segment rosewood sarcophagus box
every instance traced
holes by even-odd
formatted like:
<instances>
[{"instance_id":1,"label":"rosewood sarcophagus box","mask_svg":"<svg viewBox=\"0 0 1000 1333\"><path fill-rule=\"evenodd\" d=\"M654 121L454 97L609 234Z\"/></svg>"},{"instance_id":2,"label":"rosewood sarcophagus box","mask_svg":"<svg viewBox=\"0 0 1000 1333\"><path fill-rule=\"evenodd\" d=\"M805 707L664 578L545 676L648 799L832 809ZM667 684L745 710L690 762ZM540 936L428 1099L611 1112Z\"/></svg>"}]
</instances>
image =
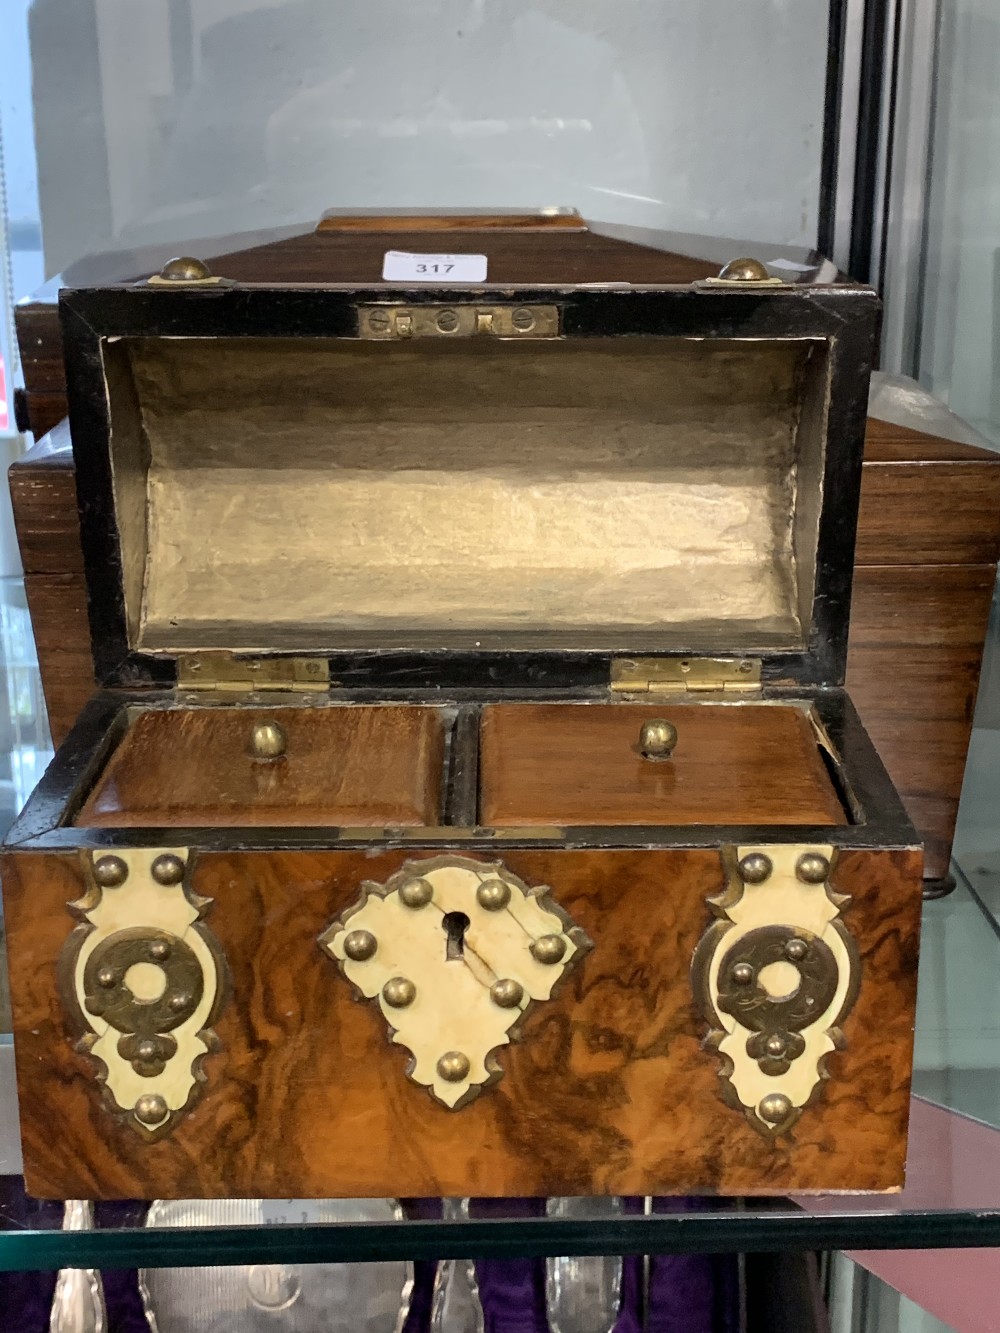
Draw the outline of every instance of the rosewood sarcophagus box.
<instances>
[{"instance_id":1,"label":"rosewood sarcophagus box","mask_svg":"<svg viewBox=\"0 0 1000 1333\"><path fill-rule=\"evenodd\" d=\"M6 840L3 874L26 1177L35 1194L88 1197L544 1195L895 1189L903 1183L921 892L920 844L843 688L863 431L878 301L865 287L784 285L749 263L712 282L628 289L459 287L403 290L231 283L179 264L151 282L64 292L61 303L95 664L100 687Z\"/></svg>"}]
</instances>

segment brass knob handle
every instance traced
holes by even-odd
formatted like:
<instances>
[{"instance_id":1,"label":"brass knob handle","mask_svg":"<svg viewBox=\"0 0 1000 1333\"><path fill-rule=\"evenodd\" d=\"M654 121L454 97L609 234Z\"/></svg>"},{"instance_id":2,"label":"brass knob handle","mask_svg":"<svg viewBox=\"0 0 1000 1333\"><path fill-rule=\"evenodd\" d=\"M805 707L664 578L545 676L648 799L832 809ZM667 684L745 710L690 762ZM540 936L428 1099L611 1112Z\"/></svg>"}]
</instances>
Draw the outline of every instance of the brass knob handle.
<instances>
[{"instance_id":1,"label":"brass knob handle","mask_svg":"<svg viewBox=\"0 0 1000 1333\"><path fill-rule=\"evenodd\" d=\"M255 760L273 760L283 756L287 749L287 736L283 728L275 722L268 721L254 725L251 734L250 749Z\"/></svg>"},{"instance_id":2,"label":"brass knob handle","mask_svg":"<svg viewBox=\"0 0 1000 1333\"><path fill-rule=\"evenodd\" d=\"M654 719L644 723L641 728L639 739L639 749L645 759L655 761L667 760L671 757L678 740L677 728L670 722L664 719Z\"/></svg>"}]
</instances>

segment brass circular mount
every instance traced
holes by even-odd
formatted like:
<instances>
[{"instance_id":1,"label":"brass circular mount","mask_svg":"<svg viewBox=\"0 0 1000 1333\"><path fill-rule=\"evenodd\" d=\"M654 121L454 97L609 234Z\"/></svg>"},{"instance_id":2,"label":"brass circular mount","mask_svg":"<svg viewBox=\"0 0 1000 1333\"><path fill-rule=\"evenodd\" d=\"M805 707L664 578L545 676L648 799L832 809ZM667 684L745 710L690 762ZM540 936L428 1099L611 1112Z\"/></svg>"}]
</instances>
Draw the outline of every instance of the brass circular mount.
<instances>
[{"instance_id":1,"label":"brass circular mount","mask_svg":"<svg viewBox=\"0 0 1000 1333\"><path fill-rule=\"evenodd\" d=\"M433 886L425 879L410 880L403 884L399 891L400 898L404 905L412 909L420 909L431 903L433 896Z\"/></svg>"},{"instance_id":2,"label":"brass circular mount","mask_svg":"<svg viewBox=\"0 0 1000 1333\"><path fill-rule=\"evenodd\" d=\"M180 256L170 259L162 268L159 275L162 280L168 281L185 282L202 281L212 276L210 268L202 261L189 256Z\"/></svg>"},{"instance_id":3,"label":"brass circular mount","mask_svg":"<svg viewBox=\"0 0 1000 1333\"><path fill-rule=\"evenodd\" d=\"M457 1083L462 1081L468 1076L471 1067L469 1059L464 1053L457 1051L450 1051L441 1056L437 1063L437 1071L440 1077L446 1082Z\"/></svg>"},{"instance_id":4,"label":"brass circular mount","mask_svg":"<svg viewBox=\"0 0 1000 1333\"><path fill-rule=\"evenodd\" d=\"M162 886L172 886L181 882L184 876L185 864L181 858L171 853L167 853L156 857L151 866L151 873L154 880Z\"/></svg>"},{"instance_id":5,"label":"brass circular mount","mask_svg":"<svg viewBox=\"0 0 1000 1333\"><path fill-rule=\"evenodd\" d=\"M515 1008L520 1005L524 995L523 987L515 980L507 978L495 981L490 989L490 994L494 1003L502 1008Z\"/></svg>"},{"instance_id":6,"label":"brass circular mount","mask_svg":"<svg viewBox=\"0 0 1000 1333\"><path fill-rule=\"evenodd\" d=\"M412 1004L416 997L416 985L409 979L401 976L392 978L386 982L382 989L382 994L387 1006L398 1009L405 1008Z\"/></svg>"},{"instance_id":7,"label":"brass circular mount","mask_svg":"<svg viewBox=\"0 0 1000 1333\"><path fill-rule=\"evenodd\" d=\"M488 911L499 911L506 907L510 900L511 894L510 887L503 881L499 879L491 879L480 884L476 894L479 905Z\"/></svg>"},{"instance_id":8,"label":"brass circular mount","mask_svg":"<svg viewBox=\"0 0 1000 1333\"><path fill-rule=\"evenodd\" d=\"M94 876L98 884L106 888L117 887L124 883L128 876L128 866L122 858L112 855L107 855L97 859L94 865Z\"/></svg>"},{"instance_id":9,"label":"brass circular mount","mask_svg":"<svg viewBox=\"0 0 1000 1333\"><path fill-rule=\"evenodd\" d=\"M719 278L726 281L744 281L749 282L767 280L769 276L766 266L759 260L747 257L742 257L733 260L726 264L719 273Z\"/></svg>"},{"instance_id":10,"label":"brass circular mount","mask_svg":"<svg viewBox=\"0 0 1000 1333\"><path fill-rule=\"evenodd\" d=\"M373 957L378 947L376 938L371 932L364 930L356 930L348 933L344 941L344 951L346 956L353 961L366 961Z\"/></svg>"},{"instance_id":11,"label":"brass circular mount","mask_svg":"<svg viewBox=\"0 0 1000 1333\"><path fill-rule=\"evenodd\" d=\"M808 884L818 884L825 881L830 871L830 863L826 857L817 853L805 853L798 860L796 866L796 876L802 882Z\"/></svg>"},{"instance_id":12,"label":"brass circular mount","mask_svg":"<svg viewBox=\"0 0 1000 1333\"><path fill-rule=\"evenodd\" d=\"M536 939L530 946L530 950L534 958L541 964L552 965L559 963L565 955L566 943L563 937L559 935L549 934Z\"/></svg>"},{"instance_id":13,"label":"brass circular mount","mask_svg":"<svg viewBox=\"0 0 1000 1333\"><path fill-rule=\"evenodd\" d=\"M141 1123L148 1126L155 1126L164 1120L168 1113L167 1103L163 1097L157 1094L143 1094L137 1100L134 1107L134 1114Z\"/></svg>"},{"instance_id":14,"label":"brass circular mount","mask_svg":"<svg viewBox=\"0 0 1000 1333\"><path fill-rule=\"evenodd\" d=\"M287 748L287 736L283 728L276 722L268 721L255 724L252 729L250 744L251 752L255 760L275 760L285 755Z\"/></svg>"},{"instance_id":15,"label":"brass circular mount","mask_svg":"<svg viewBox=\"0 0 1000 1333\"><path fill-rule=\"evenodd\" d=\"M766 881L772 873L773 865L769 857L760 852L748 854L740 860L738 868L740 876L745 883L757 885Z\"/></svg>"},{"instance_id":16,"label":"brass circular mount","mask_svg":"<svg viewBox=\"0 0 1000 1333\"><path fill-rule=\"evenodd\" d=\"M662 761L671 758L678 739L677 728L666 719L651 719L641 726L639 740L639 749L645 759L653 761Z\"/></svg>"}]
</instances>

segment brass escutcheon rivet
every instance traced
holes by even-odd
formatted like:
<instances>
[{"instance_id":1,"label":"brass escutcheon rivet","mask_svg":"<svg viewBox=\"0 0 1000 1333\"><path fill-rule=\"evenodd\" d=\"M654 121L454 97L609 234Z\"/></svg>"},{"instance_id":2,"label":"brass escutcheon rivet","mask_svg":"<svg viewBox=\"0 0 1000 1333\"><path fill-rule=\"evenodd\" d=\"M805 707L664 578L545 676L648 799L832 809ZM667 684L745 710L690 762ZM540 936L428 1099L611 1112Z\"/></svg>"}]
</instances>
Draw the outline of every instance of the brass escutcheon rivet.
<instances>
[{"instance_id":1,"label":"brass escutcheon rivet","mask_svg":"<svg viewBox=\"0 0 1000 1333\"><path fill-rule=\"evenodd\" d=\"M752 966L747 963L738 963L733 967L731 975L735 984L742 986L746 986L752 983L754 979L754 971Z\"/></svg>"},{"instance_id":2,"label":"brass escutcheon rivet","mask_svg":"<svg viewBox=\"0 0 1000 1333\"><path fill-rule=\"evenodd\" d=\"M676 746L678 738L677 728L666 719L651 719L641 726L639 740L639 748L644 758L654 761L662 761L670 758Z\"/></svg>"},{"instance_id":3,"label":"brass escutcheon rivet","mask_svg":"<svg viewBox=\"0 0 1000 1333\"><path fill-rule=\"evenodd\" d=\"M773 866L770 858L762 853L756 852L744 856L739 863L738 867L740 875L744 882L755 885L765 882L772 872Z\"/></svg>"},{"instance_id":4,"label":"brass escutcheon rivet","mask_svg":"<svg viewBox=\"0 0 1000 1333\"><path fill-rule=\"evenodd\" d=\"M537 962L551 966L561 961L565 953L566 947L565 939L558 935L546 935L535 940L530 946L530 950Z\"/></svg>"},{"instance_id":5,"label":"brass escutcheon rivet","mask_svg":"<svg viewBox=\"0 0 1000 1333\"><path fill-rule=\"evenodd\" d=\"M154 880L162 886L170 886L180 883L184 876L185 864L181 858L173 854L164 854L155 858L151 867L151 873Z\"/></svg>"},{"instance_id":6,"label":"brass escutcheon rivet","mask_svg":"<svg viewBox=\"0 0 1000 1333\"><path fill-rule=\"evenodd\" d=\"M416 997L416 986L410 979L403 977L394 977L387 981L382 989L382 994L386 1004L393 1008L405 1008L412 1004Z\"/></svg>"},{"instance_id":7,"label":"brass escutcheon rivet","mask_svg":"<svg viewBox=\"0 0 1000 1333\"><path fill-rule=\"evenodd\" d=\"M404 905L412 909L420 909L430 903L433 897L433 886L425 879L410 880L403 884L399 891L400 898Z\"/></svg>"},{"instance_id":8,"label":"brass escutcheon rivet","mask_svg":"<svg viewBox=\"0 0 1000 1333\"><path fill-rule=\"evenodd\" d=\"M784 948L785 956L791 961L796 962L802 960L806 955L808 951L808 946L806 941L799 938L794 938L787 941Z\"/></svg>"},{"instance_id":9,"label":"brass escutcheon rivet","mask_svg":"<svg viewBox=\"0 0 1000 1333\"><path fill-rule=\"evenodd\" d=\"M119 886L124 883L128 876L128 866L122 858L112 855L107 855L99 858L94 865L94 876L99 885L107 888Z\"/></svg>"},{"instance_id":10,"label":"brass escutcheon rivet","mask_svg":"<svg viewBox=\"0 0 1000 1333\"><path fill-rule=\"evenodd\" d=\"M348 933L344 941L344 950L347 957L354 961L365 961L373 957L378 947L376 938L371 932L364 930L356 930Z\"/></svg>"},{"instance_id":11,"label":"brass escutcheon rivet","mask_svg":"<svg viewBox=\"0 0 1000 1333\"><path fill-rule=\"evenodd\" d=\"M455 1083L463 1081L468 1075L471 1067L469 1059L464 1053L457 1051L450 1051L441 1056L437 1063L437 1072L444 1081Z\"/></svg>"},{"instance_id":12,"label":"brass escutcheon rivet","mask_svg":"<svg viewBox=\"0 0 1000 1333\"><path fill-rule=\"evenodd\" d=\"M268 721L254 724L251 734L250 746L253 757L258 760L274 760L283 756L287 749L287 737L283 728L276 722Z\"/></svg>"},{"instance_id":13,"label":"brass escutcheon rivet","mask_svg":"<svg viewBox=\"0 0 1000 1333\"><path fill-rule=\"evenodd\" d=\"M798 860L796 867L796 876L802 882L808 884L817 884L825 881L830 869L830 864L826 857L818 853L805 853Z\"/></svg>"},{"instance_id":14,"label":"brass escutcheon rivet","mask_svg":"<svg viewBox=\"0 0 1000 1333\"><path fill-rule=\"evenodd\" d=\"M508 979L499 979L490 987L490 992L493 1002L502 1008L514 1008L520 1006L524 993L523 988L516 980Z\"/></svg>"},{"instance_id":15,"label":"brass escutcheon rivet","mask_svg":"<svg viewBox=\"0 0 1000 1333\"><path fill-rule=\"evenodd\" d=\"M510 887L500 879L493 879L481 883L477 889L477 900L480 906L489 911L499 911L506 907L510 900L511 894Z\"/></svg>"},{"instance_id":16,"label":"brass escutcheon rivet","mask_svg":"<svg viewBox=\"0 0 1000 1333\"><path fill-rule=\"evenodd\" d=\"M137 1099L134 1108L134 1114L141 1123L148 1125L157 1125L166 1117L168 1109L165 1099L157 1094L144 1094Z\"/></svg>"},{"instance_id":17,"label":"brass escutcheon rivet","mask_svg":"<svg viewBox=\"0 0 1000 1333\"><path fill-rule=\"evenodd\" d=\"M791 1101L787 1096L775 1092L764 1097L759 1104L758 1113L761 1119L770 1124L775 1125L779 1124L787 1118L792 1109Z\"/></svg>"}]
</instances>

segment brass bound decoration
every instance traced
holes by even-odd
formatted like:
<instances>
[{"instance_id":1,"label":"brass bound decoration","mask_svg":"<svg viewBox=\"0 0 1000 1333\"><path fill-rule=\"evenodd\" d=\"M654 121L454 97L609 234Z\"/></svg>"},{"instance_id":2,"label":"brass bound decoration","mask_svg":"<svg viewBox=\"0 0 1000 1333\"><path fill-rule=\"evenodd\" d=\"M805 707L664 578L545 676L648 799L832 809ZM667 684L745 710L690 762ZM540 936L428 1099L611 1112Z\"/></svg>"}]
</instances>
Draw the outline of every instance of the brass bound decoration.
<instances>
[{"instance_id":1,"label":"brass bound decoration","mask_svg":"<svg viewBox=\"0 0 1000 1333\"><path fill-rule=\"evenodd\" d=\"M183 886L189 853L184 849L143 849L96 856L89 868L92 887L84 898L70 906L83 921L69 937L60 964L65 1005L83 1033L79 1047L95 1060L109 1107L147 1138L160 1137L192 1103L202 1083L201 1061L217 1044L211 1028L224 994L225 965L216 941L200 920L210 905Z\"/></svg>"},{"instance_id":2,"label":"brass bound decoration","mask_svg":"<svg viewBox=\"0 0 1000 1333\"><path fill-rule=\"evenodd\" d=\"M866 390L877 330L877 296L823 268L821 283L728 252L710 269L681 265L652 248L570 227L543 234L498 226L448 238L456 252L487 254L491 285L396 288L380 281L383 252L421 248L401 229L323 228L306 245L168 264L159 278L60 293L96 690L3 845L2 870L25 1170L31 1191L57 1198L385 1198L795 1193L900 1188L906 1152L922 865L920 844L844 687ZM553 282L539 256L547 244L565 274Z\"/></svg>"},{"instance_id":3,"label":"brass bound decoration","mask_svg":"<svg viewBox=\"0 0 1000 1333\"><path fill-rule=\"evenodd\" d=\"M828 881L836 849L830 846L771 845L739 848L723 856L729 879L725 893L709 901L719 920L709 929L694 955L693 980L711 1030L707 1045L722 1056L721 1076L727 1100L744 1111L754 1127L771 1136L788 1132L817 1093L826 1074L826 1056L845 1045L840 1025L853 1006L861 980L857 947L839 917L849 900L833 891Z\"/></svg>"},{"instance_id":4,"label":"brass bound decoration","mask_svg":"<svg viewBox=\"0 0 1000 1333\"><path fill-rule=\"evenodd\" d=\"M567 971L592 944L553 902L545 888L530 889L499 864L445 856L431 861L410 863L383 885L365 883L360 901L320 937L320 945L338 961L346 977L364 997L377 1000L395 1041L411 1051L407 1074L449 1109L458 1110L503 1075L496 1053L514 1038L516 1027L532 1005L549 999Z\"/></svg>"}]
</instances>

